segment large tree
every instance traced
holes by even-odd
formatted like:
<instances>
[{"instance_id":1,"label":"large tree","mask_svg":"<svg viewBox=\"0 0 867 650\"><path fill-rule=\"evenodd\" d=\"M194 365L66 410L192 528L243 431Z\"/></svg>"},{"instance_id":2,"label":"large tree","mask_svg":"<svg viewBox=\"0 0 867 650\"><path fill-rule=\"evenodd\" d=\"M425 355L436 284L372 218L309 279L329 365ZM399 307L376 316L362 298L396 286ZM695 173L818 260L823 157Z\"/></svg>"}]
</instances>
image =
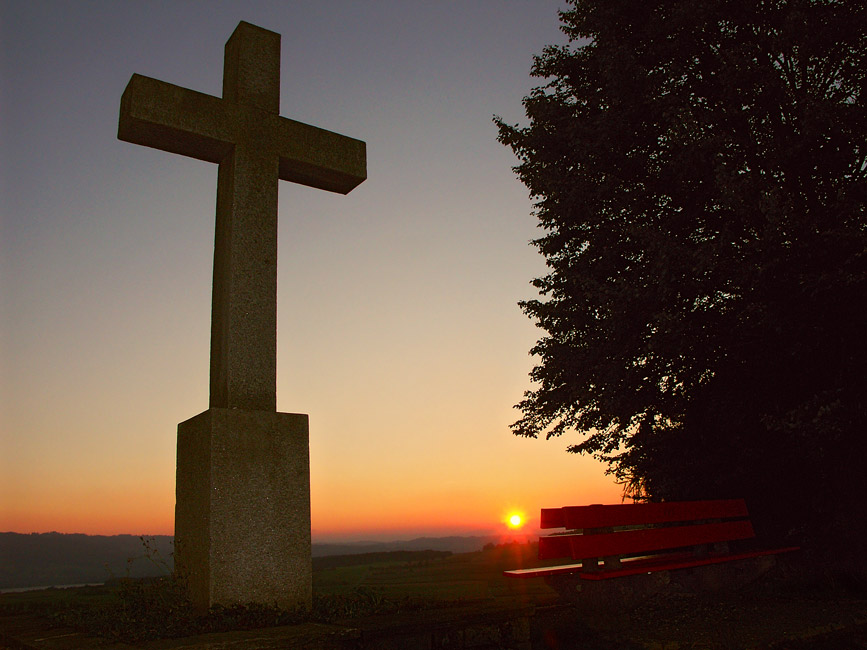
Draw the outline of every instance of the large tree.
<instances>
[{"instance_id":1,"label":"large tree","mask_svg":"<svg viewBox=\"0 0 867 650\"><path fill-rule=\"evenodd\" d=\"M512 126L497 118L500 141L513 149L520 162L515 169L533 198L543 235L534 242L547 261L549 274L534 281L541 297L521 305L546 333L535 347L534 389L525 394L513 432L524 437L578 435L570 451L603 457L631 495L653 499L746 496L766 534L817 540L815 523L821 516L845 531L847 517L864 518L867 337L867 95L867 5L856 0L569 0L570 8L559 15L570 45L549 47L535 59L532 74L546 81L523 100L530 125Z\"/></svg>"}]
</instances>

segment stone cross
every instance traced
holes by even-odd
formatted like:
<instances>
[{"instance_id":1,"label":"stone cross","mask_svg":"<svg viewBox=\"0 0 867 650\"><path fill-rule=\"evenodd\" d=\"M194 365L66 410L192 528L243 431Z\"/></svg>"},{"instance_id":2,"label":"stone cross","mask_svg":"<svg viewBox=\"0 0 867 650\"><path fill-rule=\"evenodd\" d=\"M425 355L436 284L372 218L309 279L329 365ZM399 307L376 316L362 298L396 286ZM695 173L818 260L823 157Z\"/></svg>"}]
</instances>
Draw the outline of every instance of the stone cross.
<instances>
[{"instance_id":1,"label":"stone cross","mask_svg":"<svg viewBox=\"0 0 867 650\"><path fill-rule=\"evenodd\" d=\"M118 133L119 139L218 164L212 311L209 410L178 425L175 543L175 568L187 583L191 599L198 608L254 602L291 607L309 607L312 595L310 543L308 416L276 412L277 199L279 178L345 195L366 178L366 143L279 116L280 35L241 21L225 46L222 99L134 73L122 96Z\"/></svg>"},{"instance_id":2,"label":"stone cross","mask_svg":"<svg viewBox=\"0 0 867 650\"><path fill-rule=\"evenodd\" d=\"M280 60L280 35L242 21L226 44L222 99L135 74L122 95L118 135L119 139L219 164L218 173L211 340L210 407L260 410L276 410L276 315L278 178L346 195L366 178L366 143L279 116Z\"/></svg>"}]
</instances>

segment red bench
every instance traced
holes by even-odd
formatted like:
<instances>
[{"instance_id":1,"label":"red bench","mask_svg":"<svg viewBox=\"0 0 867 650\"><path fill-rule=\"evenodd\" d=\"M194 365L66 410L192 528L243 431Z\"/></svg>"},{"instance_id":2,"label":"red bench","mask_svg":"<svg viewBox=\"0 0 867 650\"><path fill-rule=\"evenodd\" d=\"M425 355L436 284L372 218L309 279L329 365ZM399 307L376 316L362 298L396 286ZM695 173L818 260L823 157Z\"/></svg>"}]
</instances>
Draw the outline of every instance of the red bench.
<instances>
[{"instance_id":1,"label":"red bench","mask_svg":"<svg viewBox=\"0 0 867 650\"><path fill-rule=\"evenodd\" d=\"M568 559L571 563L545 567L504 571L505 576L521 578L575 574L583 580L602 580L644 573L689 568L793 551L799 547L730 551L729 542L752 539L755 535L744 499L727 500L576 506L541 510L541 529L566 529L539 539L539 560Z\"/></svg>"}]
</instances>

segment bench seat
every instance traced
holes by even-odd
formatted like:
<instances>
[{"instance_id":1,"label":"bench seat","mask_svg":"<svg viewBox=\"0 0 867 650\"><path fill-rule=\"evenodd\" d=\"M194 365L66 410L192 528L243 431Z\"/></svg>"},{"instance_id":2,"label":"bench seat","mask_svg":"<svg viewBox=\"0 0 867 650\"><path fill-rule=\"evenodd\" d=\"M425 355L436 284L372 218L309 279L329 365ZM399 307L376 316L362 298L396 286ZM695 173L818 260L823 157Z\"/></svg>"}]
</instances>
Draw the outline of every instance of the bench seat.
<instances>
[{"instance_id":1,"label":"bench seat","mask_svg":"<svg viewBox=\"0 0 867 650\"><path fill-rule=\"evenodd\" d=\"M544 577L568 574L575 574L583 580L602 580L658 571L681 569L740 560L799 550L799 547L787 547L738 553L722 554L712 554L700 558L691 553L679 553L622 560L621 568L604 570L584 571L581 563L560 565L528 569L520 569L504 571L504 575L517 578L527 578Z\"/></svg>"}]
</instances>

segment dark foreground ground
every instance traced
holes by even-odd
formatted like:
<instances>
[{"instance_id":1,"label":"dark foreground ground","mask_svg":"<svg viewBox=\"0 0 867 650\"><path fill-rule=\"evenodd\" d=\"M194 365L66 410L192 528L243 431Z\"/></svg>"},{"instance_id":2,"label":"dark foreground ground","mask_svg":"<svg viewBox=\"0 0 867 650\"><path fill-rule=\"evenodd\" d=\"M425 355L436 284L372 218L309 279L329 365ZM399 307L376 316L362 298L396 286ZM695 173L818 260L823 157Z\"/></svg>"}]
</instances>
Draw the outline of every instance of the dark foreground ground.
<instances>
[{"instance_id":1,"label":"dark foreground ground","mask_svg":"<svg viewBox=\"0 0 867 650\"><path fill-rule=\"evenodd\" d=\"M0 596L0 648L36 650L125 650L259 650L285 648L359 649L364 648L447 648L475 650L490 648L545 648L693 650L750 648L805 650L867 648L867 597L840 582L800 579L790 568L797 559L778 567L746 586L707 592L691 590L673 582L631 607L619 607L616 599L602 608L564 603L543 582L517 583L502 579L501 569L513 567L523 549L497 549L483 553L464 554L420 562L375 562L331 567L316 578L316 592L335 596L355 594L377 603L408 595L423 595L431 605L410 611L375 612L347 610L326 620L264 629L216 633L184 638L147 640L128 643L92 637L72 627L57 624L35 605L41 596L15 597Z\"/></svg>"},{"instance_id":2,"label":"dark foreground ground","mask_svg":"<svg viewBox=\"0 0 867 650\"><path fill-rule=\"evenodd\" d=\"M650 648L662 650L771 649L811 650L867 648L867 601L847 594L797 595L757 595L746 592L708 595L670 594L652 597L645 606L603 620L582 618L574 609L557 608L537 611L535 648L597 648L601 649L634 648Z\"/></svg>"},{"instance_id":3,"label":"dark foreground ground","mask_svg":"<svg viewBox=\"0 0 867 650\"><path fill-rule=\"evenodd\" d=\"M627 649L685 650L735 648L810 650L867 648L867 602L848 599L784 599L756 601L750 598L725 598L715 599L671 599L666 603L656 603L645 613L604 624L585 620L572 608L560 606L538 607L530 619L528 645L511 640L500 645L496 636L490 636L475 645L464 635L451 632L429 634L424 638L407 633L407 629L419 630L434 619L440 630L449 628L451 618L459 621L484 609L485 605L476 604L436 611L434 616L417 613L386 616L360 621L343 621L331 624L307 624L126 644L90 637L70 628L54 627L38 617L23 615L0 617L0 648L12 650L128 650L275 650L279 648L408 648L520 648L573 648L606 650Z\"/></svg>"}]
</instances>

